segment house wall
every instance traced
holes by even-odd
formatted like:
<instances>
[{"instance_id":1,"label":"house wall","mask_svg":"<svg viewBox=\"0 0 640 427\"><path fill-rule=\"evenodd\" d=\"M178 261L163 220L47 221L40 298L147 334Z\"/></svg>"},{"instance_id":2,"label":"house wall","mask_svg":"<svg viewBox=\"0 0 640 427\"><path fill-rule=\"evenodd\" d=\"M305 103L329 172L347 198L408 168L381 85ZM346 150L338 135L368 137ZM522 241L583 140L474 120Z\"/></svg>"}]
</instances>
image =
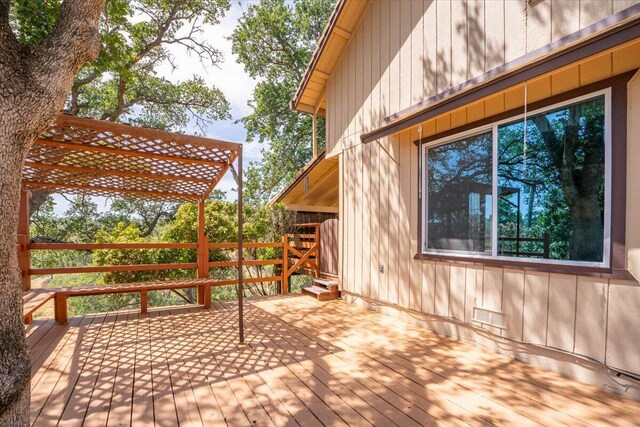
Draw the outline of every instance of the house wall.
<instances>
[{"instance_id":1,"label":"house wall","mask_svg":"<svg viewBox=\"0 0 640 427\"><path fill-rule=\"evenodd\" d=\"M367 144L361 144L359 136L382 125L385 117L599 20L636 2L608 1L544 1L531 8L526 1L464 1L456 2L416 1L395 2L374 0L364 13L361 23L327 85L328 150L340 159L340 253L339 274L343 291L348 299L420 323L440 333L471 340L527 361L640 399L639 383L615 377L604 365L640 375L640 283L632 281L448 262L415 260L418 237L418 148L412 141L523 105L524 86L518 86L424 123L421 136L416 128ZM528 82L529 97L548 97L640 66L640 41ZM628 86L627 264L630 271L640 277L640 158L640 122L631 118L640 116L640 78L637 74ZM473 305L504 312L508 318L506 330L472 322Z\"/></svg>"},{"instance_id":2,"label":"house wall","mask_svg":"<svg viewBox=\"0 0 640 427\"><path fill-rule=\"evenodd\" d=\"M359 136L384 124L384 118L455 86L573 33L639 2L640 0L542 0L529 7L527 0L469 0L447 1L425 0L372 0L364 12L357 30L352 34L350 42L336 66L327 84L327 158L359 143Z\"/></svg>"}]
</instances>

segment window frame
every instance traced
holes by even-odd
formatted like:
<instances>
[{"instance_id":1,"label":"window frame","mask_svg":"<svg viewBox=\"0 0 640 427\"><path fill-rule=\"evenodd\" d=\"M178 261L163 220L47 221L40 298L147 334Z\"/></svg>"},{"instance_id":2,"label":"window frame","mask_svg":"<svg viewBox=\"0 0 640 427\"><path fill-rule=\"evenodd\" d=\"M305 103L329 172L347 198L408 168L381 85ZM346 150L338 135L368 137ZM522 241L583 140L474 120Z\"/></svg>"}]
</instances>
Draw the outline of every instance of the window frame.
<instances>
[{"instance_id":1,"label":"window frame","mask_svg":"<svg viewBox=\"0 0 640 427\"><path fill-rule=\"evenodd\" d=\"M416 257L423 258L433 257L484 263L490 262L502 264L527 266L545 270L550 268L571 269L585 269L593 271L612 271L612 211L614 202L612 196L613 179L612 168L614 152L613 147L613 131L612 127L614 110L613 101L613 85L608 85L604 87L590 90L582 90L580 94L572 92L566 95L560 100L549 99L541 101L539 106L525 113L527 117L559 109L566 106L602 96L604 96L605 156L605 183L603 253L603 262L560 260L504 256L498 255L498 177L498 128L503 125L523 120L525 115L523 106L517 111L512 111L477 122L476 126L470 124L463 130L459 128L449 131L443 136L436 135L428 140L419 142L419 189L420 207L418 254ZM429 149L448 144L473 136L489 132L492 132L492 166L491 253L487 254L441 249L427 249L428 235L428 155Z\"/></svg>"}]
</instances>

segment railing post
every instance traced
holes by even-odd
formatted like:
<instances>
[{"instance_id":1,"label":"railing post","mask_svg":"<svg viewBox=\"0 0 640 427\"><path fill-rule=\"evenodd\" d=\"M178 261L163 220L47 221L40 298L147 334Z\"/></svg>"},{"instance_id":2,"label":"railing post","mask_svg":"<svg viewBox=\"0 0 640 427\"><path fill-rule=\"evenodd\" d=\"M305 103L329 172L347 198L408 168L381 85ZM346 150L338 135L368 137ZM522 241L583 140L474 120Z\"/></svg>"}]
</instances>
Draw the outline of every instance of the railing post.
<instances>
[{"instance_id":1,"label":"railing post","mask_svg":"<svg viewBox=\"0 0 640 427\"><path fill-rule=\"evenodd\" d=\"M282 278L281 293L284 294L288 293L289 287L288 251L289 253L288 244L288 236L286 233L282 238L282 257L283 261L282 268Z\"/></svg>"},{"instance_id":2,"label":"railing post","mask_svg":"<svg viewBox=\"0 0 640 427\"><path fill-rule=\"evenodd\" d=\"M56 293L54 300L54 307L55 317L56 321L60 324L66 324L68 320L68 314L67 303L68 295L60 293Z\"/></svg>"},{"instance_id":3,"label":"railing post","mask_svg":"<svg viewBox=\"0 0 640 427\"><path fill-rule=\"evenodd\" d=\"M146 289L140 291L140 299L141 313L143 313L143 314L148 312L148 293Z\"/></svg>"},{"instance_id":4,"label":"railing post","mask_svg":"<svg viewBox=\"0 0 640 427\"><path fill-rule=\"evenodd\" d=\"M30 251L29 246L30 234L29 227L30 219L29 204L31 193L27 190L22 190L21 194L19 210L18 237L18 261L21 274L21 280L24 292L31 289L30 262Z\"/></svg>"}]
</instances>

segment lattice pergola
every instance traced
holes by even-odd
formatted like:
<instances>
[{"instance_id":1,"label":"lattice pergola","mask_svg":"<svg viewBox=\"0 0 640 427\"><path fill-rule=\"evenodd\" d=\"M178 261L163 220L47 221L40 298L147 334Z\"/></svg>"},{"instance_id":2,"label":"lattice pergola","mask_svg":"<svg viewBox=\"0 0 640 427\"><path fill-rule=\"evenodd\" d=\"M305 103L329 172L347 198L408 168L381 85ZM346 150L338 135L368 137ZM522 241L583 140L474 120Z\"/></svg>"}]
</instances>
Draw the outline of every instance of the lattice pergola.
<instances>
[{"instance_id":1,"label":"lattice pergola","mask_svg":"<svg viewBox=\"0 0 640 427\"><path fill-rule=\"evenodd\" d=\"M209 279L209 243L205 233L205 200L237 158L238 225L237 268L239 335L240 343L244 342L243 313L243 263L242 144L173 133L62 114L50 128L34 141L23 166L19 224L18 229L18 256L22 272L24 290L30 289L29 221L29 190L102 196L121 195L131 197L179 202L198 202L197 273L199 279ZM205 297L198 291L199 301Z\"/></svg>"},{"instance_id":2,"label":"lattice pergola","mask_svg":"<svg viewBox=\"0 0 640 427\"><path fill-rule=\"evenodd\" d=\"M241 144L173 133L62 114L55 123L34 142L23 167L23 188L34 191L40 190L100 196L120 195L148 199L159 199L179 202L203 200L208 196L241 153Z\"/></svg>"}]
</instances>

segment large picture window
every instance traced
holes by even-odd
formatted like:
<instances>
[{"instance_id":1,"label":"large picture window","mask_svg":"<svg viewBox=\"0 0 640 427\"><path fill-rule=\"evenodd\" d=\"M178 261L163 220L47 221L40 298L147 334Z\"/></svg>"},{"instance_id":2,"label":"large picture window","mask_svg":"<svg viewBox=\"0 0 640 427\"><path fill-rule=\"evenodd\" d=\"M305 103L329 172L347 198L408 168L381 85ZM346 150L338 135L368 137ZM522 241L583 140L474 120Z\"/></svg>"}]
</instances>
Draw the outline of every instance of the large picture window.
<instances>
[{"instance_id":1,"label":"large picture window","mask_svg":"<svg viewBox=\"0 0 640 427\"><path fill-rule=\"evenodd\" d=\"M487 126L424 145L424 180L423 251L427 253L444 253L463 256L504 258L514 260L607 266L609 260L610 210L610 91L606 90L563 103L491 124Z\"/></svg>"}]
</instances>

